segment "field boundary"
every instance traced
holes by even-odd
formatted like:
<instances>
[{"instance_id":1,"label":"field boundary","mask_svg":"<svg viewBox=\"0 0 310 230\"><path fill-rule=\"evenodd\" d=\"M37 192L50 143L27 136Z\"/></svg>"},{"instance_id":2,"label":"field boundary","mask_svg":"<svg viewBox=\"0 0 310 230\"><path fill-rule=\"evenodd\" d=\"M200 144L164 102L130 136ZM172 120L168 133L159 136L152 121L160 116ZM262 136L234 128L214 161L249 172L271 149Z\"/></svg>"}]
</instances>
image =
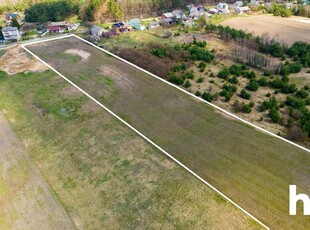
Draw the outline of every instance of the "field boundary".
<instances>
[{"instance_id":1,"label":"field boundary","mask_svg":"<svg viewBox=\"0 0 310 230\"><path fill-rule=\"evenodd\" d=\"M85 91L63 75L54 68L39 57L28 49L27 50L26 46L65 38L74 37L98 49L111 56L136 68L177 89L193 97L230 116L249 125L274 137L276 137L286 142L306 151L310 153L310 150L306 148L288 140L273 133L249 122L213 104L206 101L167 81L143 69L121 58L116 55L97 46L84 39L73 34L68 36L59 38L53 38L42 41L38 41L25 44L21 45L21 47L45 65L52 70L69 83L93 101L124 124L132 130L149 143L155 147L179 165L184 169L224 198L259 224L266 229L271 229L255 217L224 194L193 171L171 155L147 137L124 120L93 97Z\"/></svg>"}]
</instances>

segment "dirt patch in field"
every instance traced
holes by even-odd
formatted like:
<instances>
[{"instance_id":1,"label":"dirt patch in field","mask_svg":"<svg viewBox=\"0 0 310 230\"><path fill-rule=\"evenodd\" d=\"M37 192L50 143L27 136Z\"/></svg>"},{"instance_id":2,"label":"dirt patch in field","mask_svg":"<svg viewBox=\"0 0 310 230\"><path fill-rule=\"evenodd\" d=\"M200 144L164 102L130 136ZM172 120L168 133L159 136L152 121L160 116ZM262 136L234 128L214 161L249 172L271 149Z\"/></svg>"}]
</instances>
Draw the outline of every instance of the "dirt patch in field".
<instances>
[{"instance_id":1,"label":"dirt patch in field","mask_svg":"<svg viewBox=\"0 0 310 230\"><path fill-rule=\"evenodd\" d=\"M91 55L91 54L85 51L76 49L69 49L64 52L68 54L76 55L80 56L83 60L87 60Z\"/></svg>"},{"instance_id":2,"label":"dirt patch in field","mask_svg":"<svg viewBox=\"0 0 310 230\"><path fill-rule=\"evenodd\" d=\"M5 71L10 75L15 74L21 72L29 71L40 72L48 69L44 64L36 60L24 51L20 46L17 46L12 48L8 49L2 57L0 57L0 69L4 70Z\"/></svg>"}]
</instances>

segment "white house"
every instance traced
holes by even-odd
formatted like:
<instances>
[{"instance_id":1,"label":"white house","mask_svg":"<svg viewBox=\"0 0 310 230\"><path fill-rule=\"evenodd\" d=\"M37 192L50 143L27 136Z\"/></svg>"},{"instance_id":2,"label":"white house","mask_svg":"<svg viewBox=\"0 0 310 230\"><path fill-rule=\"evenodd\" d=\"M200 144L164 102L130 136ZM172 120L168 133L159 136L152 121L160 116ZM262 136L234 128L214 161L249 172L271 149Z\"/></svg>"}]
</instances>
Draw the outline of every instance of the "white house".
<instances>
[{"instance_id":1,"label":"white house","mask_svg":"<svg viewBox=\"0 0 310 230\"><path fill-rule=\"evenodd\" d=\"M243 2L241 1L237 1L233 4L233 8L242 7L243 6Z\"/></svg>"},{"instance_id":2,"label":"white house","mask_svg":"<svg viewBox=\"0 0 310 230\"><path fill-rule=\"evenodd\" d=\"M5 27L2 29L2 33L5 41L16 41L20 40L21 36L19 31L18 28L14 27Z\"/></svg>"},{"instance_id":3,"label":"white house","mask_svg":"<svg viewBox=\"0 0 310 230\"><path fill-rule=\"evenodd\" d=\"M220 12L218 13L225 14L229 14L230 12L229 8L227 3L219 3L216 8L218 8L216 9Z\"/></svg>"},{"instance_id":4,"label":"white house","mask_svg":"<svg viewBox=\"0 0 310 230\"><path fill-rule=\"evenodd\" d=\"M235 11L240 14L247 13L251 10L250 9L248 6L243 6L245 7L237 7L236 6Z\"/></svg>"}]
</instances>

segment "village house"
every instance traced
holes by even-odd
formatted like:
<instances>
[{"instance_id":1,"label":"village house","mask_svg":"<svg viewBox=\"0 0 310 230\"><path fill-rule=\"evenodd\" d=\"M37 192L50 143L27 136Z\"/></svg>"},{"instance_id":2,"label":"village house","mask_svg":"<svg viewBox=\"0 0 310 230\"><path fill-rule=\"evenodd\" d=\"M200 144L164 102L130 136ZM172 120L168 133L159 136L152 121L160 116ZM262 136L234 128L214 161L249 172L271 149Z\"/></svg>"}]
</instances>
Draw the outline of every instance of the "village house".
<instances>
[{"instance_id":1,"label":"village house","mask_svg":"<svg viewBox=\"0 0 310 230\"><path fill-rule=\"evenodd\" d=\"M119 23L114 23L112 26L112 30L116 32L124 32L129 31L133 28L132 27L128 25L123 22L117 22Z\"/></svg>"},{"instance_id":2,"label":"village house","mask_svg":"<svg viewBox=\"0 0 310 230\"><path fill-rule=\"evenodd\" d=\"M104 35L103 34L108 32L108 31L99 26L95 25L91 28L90 32L91 34L100 38Z\"/></svg>"},{"instance_id":3,"label":"village house","mask_svg":"<svg viewBox=\"0 0 310 230\"><path fill-rule=\"evenodd\" d=\"M219 3L216 8L217 8L217 9L220 15L221 14L229 14L230 12L229 8L227 3Z\"/></svg>"},{"instance_id":4,"label":"village house","mask_svg":"<svg viewBox=\"0 0 310 230\"><path fill-rule=\"evenodd\" d=\"M173 14L175 19L178 20L183 20L183 21L187 19L187 18L183 11L181 10L176 10L172 11L172 13Z\"/></svg>"},{"instance_id":5,"label":"village house","mask_svg":"<svg viewBox=\"0 0 310 230\"><path fill-rule=\"evenodd\" d=\"M136 30L142 30L140 31L145 30L146 30L146 27L143 25L142 24L141 20L138 18L133 18L135 19L130 19L128 23L127 24L132 27L132 28Z\"/></svg>"},{"instance_id":6,"label":"village house","mask_svg":"<svg viewBox=\"0 0 310 230\"><path fill-rule=\"evenodd\" d=\"M150 30L154 29L158 27L160 27L160 23L156 21L154 22L150 22L148 25L148 29Z\"/></svg>"},{"instance_id":7,"label":"village house","mask_svg":"<svg viewBox=\"0 0 310 230\"><path fill-rule=\"evenodd\" d=\"M208 11L209 14L214 15L212 14L217 14L220 12L218 10L214 8L210 8Z\"/></svg>"},{"instance_id":8,"label":"village house","mask_svg":"<svg viewBox=\"0 0 310 230\"><path fill-rule=\"evenodd\" d=\"M5 41L16 41L20 40L21 36L20 32L19 32L18 28L14 27L5 27L2 29L2 33Z\"/></svg>"},{"instance_id":9,"label":"village house","mask_svg":"<svg viewBox=\"0 0 310 230\"><path fill-rule=\"evenodd\" d=\"M170 12L166 13L164 13L162 14L162 18L163 20L168 19L172 19L174 22L175 18L175 15Z\"/></svg>"},{"instance_id":10,"label":"village house","mask_svg":"<svg viewBox=\"0 0 310 230\"><path fill-rule=\"evenodd\" d=\"M235 12L239 14L242 14L250 12L250 8L248 6L244 6L242 7L237 7L235 8Z\"/></svg>"},{"instance_id":11,"label":"village house","mask_svg":"<svg viewBox=\"0 0 310 230\"><path fill-rule=\"evenodd\" d=\"M63 28L59 26L48 26L47 31L51 33L64 33L65 32L64 28Z\"/></svg>"}]
</instances>

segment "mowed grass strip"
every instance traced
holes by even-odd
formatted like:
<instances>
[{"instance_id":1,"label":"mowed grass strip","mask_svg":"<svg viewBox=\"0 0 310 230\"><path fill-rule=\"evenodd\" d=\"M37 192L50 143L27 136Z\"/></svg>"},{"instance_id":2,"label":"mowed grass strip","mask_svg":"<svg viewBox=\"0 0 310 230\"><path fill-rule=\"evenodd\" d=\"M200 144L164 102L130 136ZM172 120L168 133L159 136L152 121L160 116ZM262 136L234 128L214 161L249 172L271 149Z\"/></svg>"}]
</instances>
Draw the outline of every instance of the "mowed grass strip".
<instances>
[{"instance_id":1,"label":"mowed grass strip","mask_svg":"<svg viewBox=\"0 0 310 230\"><path fill-rule=\"evenodd\" d=\"M129 65L122 62L87 44L74 37L62 40L28 46L26 47L57 69L61 73L98 100L172 155L224 193L233 200L273 229L306 229L310 227L309 217L298 216L294 217L288 215L288 189L290 184L296 184L299 192L310 192L310 186L309 176L310 172L310 154L283 141L258 131L246 125L221 114L209 106L195 99ZM60 53L64 52L68 49L74 49L92 54L89 58L81 61L76 65L58 57ZM112 80L113 84L106 84L106 77Z\"/></svg>"},{"instance_id":2,"label":"mowed grass strip","mask_svg":"<svg viewBox=\"0 0 310 230\"><path fill-rule=\"evenodd\" d=\"M22 139L31 158L39 168L52 191L78 229L261 229L259 225L242 212L220 197L216 193L196 179L147 143L109 114L50 70L42 73L22 73L10 76L6 76L0 79L0 110L5 110L7 118L12 121L12 126ZM103 82L112 88L111 79L104 77ZM0 211L0 229L7 220L3 218ZM0 190L0 202L4 191ZM66 229L58 223L58 229ZM0 172L0 187L3 183Z\"/></svg>"}]
</instances>

